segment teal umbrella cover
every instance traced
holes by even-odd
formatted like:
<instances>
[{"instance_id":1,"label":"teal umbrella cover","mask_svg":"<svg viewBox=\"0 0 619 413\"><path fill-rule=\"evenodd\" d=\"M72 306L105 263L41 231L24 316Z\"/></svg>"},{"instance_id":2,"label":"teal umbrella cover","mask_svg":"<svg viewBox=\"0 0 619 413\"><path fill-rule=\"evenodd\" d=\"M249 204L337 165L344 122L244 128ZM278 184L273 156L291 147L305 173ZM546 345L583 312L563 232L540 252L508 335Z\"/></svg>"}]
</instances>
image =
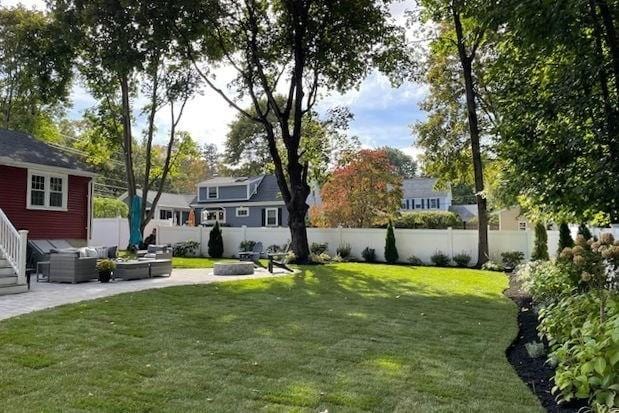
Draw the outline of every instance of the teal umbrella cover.
<instances>
[{"instance_id":1,"label":"teal umbrella cover","mask_svg":"<svg viewBox=\"0 0 619 413\"><path fill-rule=\"evenodd\" d=\"M141 222L141 199L139 196L135 195L132 200L131 224L129 246L138 247L142 240L142 234L140 230Z\"/></svg>"}]
</instances>

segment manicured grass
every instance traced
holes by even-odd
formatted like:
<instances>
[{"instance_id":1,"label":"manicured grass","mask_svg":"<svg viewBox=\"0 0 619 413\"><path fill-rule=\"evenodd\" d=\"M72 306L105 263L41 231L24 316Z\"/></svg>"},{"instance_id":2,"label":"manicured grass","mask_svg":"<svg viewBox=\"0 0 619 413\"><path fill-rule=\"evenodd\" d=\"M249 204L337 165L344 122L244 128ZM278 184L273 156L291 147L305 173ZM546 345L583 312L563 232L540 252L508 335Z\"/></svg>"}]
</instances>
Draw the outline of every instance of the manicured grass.
<instances>
[{"instance_id":1,"label":"manicured grass","mask_svg":"<svg viewBox=\"0 0 619 413\"><path fill-rule=\"evenodd\" d=\"M305 267L300 275L266 279L158 289L76 304L0 322L0 400L4 411L210 411L330 411L440 412L468 411L491 412L541 412L541 407L507 362L504 351L516 333L516 307L501 294L507 283L505 276L484 271L358 264Z\"/></svg>"},{"instance_id":2,"label":"manicured grass","mask_svg":"<svg viewBox=\"0 0 619 413\"><path fill-rule=\"evenodd\" d=\"M205 258L173 257L172 262L174 268L212 268L215 262L223 261L227 260L225 258L219 259L209 258Z\"/></svg>"}]
</instances>

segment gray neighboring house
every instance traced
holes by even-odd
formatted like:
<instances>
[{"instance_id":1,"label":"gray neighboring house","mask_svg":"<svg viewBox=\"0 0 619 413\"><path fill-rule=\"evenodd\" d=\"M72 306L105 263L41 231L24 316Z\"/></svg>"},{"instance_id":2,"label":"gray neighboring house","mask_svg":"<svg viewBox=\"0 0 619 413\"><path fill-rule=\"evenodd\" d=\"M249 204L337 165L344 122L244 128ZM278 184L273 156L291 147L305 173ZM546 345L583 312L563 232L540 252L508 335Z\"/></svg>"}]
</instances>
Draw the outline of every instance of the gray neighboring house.
<instances>
[{"instance_id":1,"label":"gray neighboring house","mask_svg":"<svg viewBox=\"0 0 619 413\"><path fill-rule=\"evenodd\" d=\"M156 219L167 220L172 219L174 225L180 226L185 225L188 220L191 208L190 204L195 198L195 194L179 194L162 192L154 213L153 218ZM149 191L146 202L147 204L147 211L150 210L153 201L156 195L156 191ZM120 196L119 199L128 204L128 193L126 192ZM142 197L142 190L138 189L138 195Z\"/></svg>"},{"instance_id":2,"label":"gray neighboring house","mask_svg":"<svg viewBox=\"0 0 619 413\"><path fill-rule=\"evenodd\" d=\"M417 178L404 179L402 185L403 196L401 208L402 212L421 211L448 211L452 203L452 196L451 189L441 190L434 190L438 179L434 178L416 177Z\"/></svg>"},{"instance_id":3,"label":"gray neighboring house","mask_svg":"<svg viewBox=\"0 0 619 413\"><path fill-rule=\"evenodd\" d=\"M214 225L217 221L221 224L233 227L240 227L244 225L248 227L272 227L287 226L288 218L288 213L281 195L275 175L261 175L249 177L217 177L201 182L198 186L198 193L190 206L195 209L196 223L203 225Z\"/></svg>"}]
</instances>

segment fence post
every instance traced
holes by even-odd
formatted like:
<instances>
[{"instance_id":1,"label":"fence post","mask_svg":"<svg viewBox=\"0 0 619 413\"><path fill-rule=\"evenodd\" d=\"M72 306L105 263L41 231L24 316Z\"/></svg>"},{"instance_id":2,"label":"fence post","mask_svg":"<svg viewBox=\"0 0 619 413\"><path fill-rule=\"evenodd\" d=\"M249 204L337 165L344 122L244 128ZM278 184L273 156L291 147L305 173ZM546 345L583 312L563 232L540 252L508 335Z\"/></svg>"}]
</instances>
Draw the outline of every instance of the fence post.
<instances>
[{"instance_id":1,"label":"fence post","mask_svg":"<svg viewBox=\"0 0 619 413\"><path fill-rule=\"evenodd\" d=\"M447 228L447 232L449 240L450 256L453 260L454 253L453 248L453 229L451 226Z\"/></svg>"},{"instance_id":2,"label":"fence post","mask_svg":"<svg viewBox=\"0 0 619 413\"><path fill-rule=\"evenodd\" d=\"M242 225L242 229L243 237L243 241L247 241L247 227L246 225Z\"/></svg>"},{"instance_id":3,"label":"fence post","mask_svg":"<svg viewBox=\"0 0 619 413\"><path fill-rule=\"evenodd\" d=\"M338 247L342 245L342 229L343 229L341 225L338 225L337 229L338 239L338 243L339 243Z\"/></svg>"},{"instance_id":4,"label":"fence post","mask_svg":"<svg viewBox=\"0 0 619 413\"><path fill-rule=\"evenodd\" d=\"M27 242L28 230L19 230L19 251L18 258L19 256L18 269L18 284L26 284L26 277L25 279L26 271Z\"/></svg>"},{"instance_id":5,"label":"fence post","mask_svg":"<svg viewBox=\"0 0 619 413\"><path fill-rule=\"evenodd\" d=\"M121 247L121 216L117 214L116 221L117 241L118 249L120 249L127 246L125 246Z\"/></svg>"},{"instance_id":6,"label":"fence post","mask_svg":"<svg viewBox=\"0 0 619 413\"><path fill-rule=\"evenodd\" d=\"M528 227L525 232L526 250L526 259L527 261L531 259L531 255L530 238L530 230Z\"/></svg>"},{"instance_id":7,"label":"fence post","mask_svg":"<svg viewBox=\"0 0 619 413\"><path fill-rule=\"evenodd\" d=\"M204 256L208 255L204 252L207 251L204 249L203 240L203 231L205 227L201 226L198 226L199 234L200 251L200 255Z\"/></svg>"}]
</instances>

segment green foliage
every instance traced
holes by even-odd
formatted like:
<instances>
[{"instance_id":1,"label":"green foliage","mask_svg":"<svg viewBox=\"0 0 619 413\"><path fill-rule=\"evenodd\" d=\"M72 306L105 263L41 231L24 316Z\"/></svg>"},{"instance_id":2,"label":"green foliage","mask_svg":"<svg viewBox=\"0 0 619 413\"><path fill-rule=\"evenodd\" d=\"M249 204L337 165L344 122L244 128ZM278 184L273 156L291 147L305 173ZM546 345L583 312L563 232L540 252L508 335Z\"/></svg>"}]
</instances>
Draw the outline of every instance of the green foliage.
<instances>
[{"instance_id":1,"label":"green foliage","mask_svg":"<svg viewBox=\"0 0 619 413\"><path fill-rule=\"evenodd\" d=\"M386 262L392 264L397 262L399 258L393 226L390 220L387 229L387 233L386 238L385 249L384 254Z\"/></svg>"},{"instance_id":2,"label":"green foliage","mask_svg":"<svg viewBox=\"0 0 619 413\"><path fill-rule=\"evenodd\" d=\"M619 406L619 334L619 298L615 297L605 305L607 317L604 321L600 320L598 309L601 303L598 295L590 293L566 297L560 301L540 310L540 332L549 340L551 347L550 359L557 365L552 392L567 402L575 398L590 398L600 404L610 408Z\"/></svg>"},{"instance_id":3,"label":"green foliage","mask_svg":"<svg viewBox=\"0 0 619 413\"><path fill-rule=\"evenodd\" d=\"M251 240L244 240L243 242L242 240L239 246L239 252L251 252L255 246L256 244L256 242Z\"/></svg>"},{"instance_id":4,"label":"green foliage","mask_svg":"<svg viewBox=\"0 0 619 413\"><path fill-rule=\"evenodd\" d=\"M375 249L369 248L371 247L366 247L362 252L362 256L365 261L371 263L376 262L376 258Z\"/></svg>"},{"instance_id":5,"label":"green foliage","mask_svg":"<svg viewBox=\"0 0 619 413\"><path fill-rule=\"evenodd\" d=\"M413 255L408 258L409 263L414 266L419 266L423 265L423 264L422 260L417 257Z\"/></svg>"},{"instance_id":6,"label":"green foliage","mask_svg":"<svg viewBox=\"0 0 619 413\"><path fill-rule=\"evenodd\" d=\"M310 247L310 250L312 254L319 255L325 253L328 249L328 243L319 243L313 242Z\"/></svg>"},{"instance_id":7,"label":"green foliage","mask_svg":"<svg viewBox=\"0 0 619 413\"><path fill-rule=\"evenodd\" d=\"M94 197L93 202L93 212L95 218L110 218L119 217L126 218L128 214L128 207L126 203L118 199L114 198L98 197Z\"/></svg>"},{"instance_id":8,"label":"green foliage","mask_svg":"<svg viewBox=\"0 0 619 413\"><path fill-rule=\"evenodd\" d=\"M524 258L524 253L520 251L510 251L501 253L502 262L505 268L513 269L520 265Z\"/></svg>"},{"instance_id":9,"label":"green foliage","mask_svg":"<svg viewBox=\"0 0 619 413\"><path fill-rule=\"evenodd\" d=\"M516 276L521 283L524 290L533 298L535 302L545 304L554 302L571 293L578 285L578 283L569 267L548 261L531 261L519 267L516 272Z\"/></svg>"},{"instance_id":10,"label":"green foliage","mask_svg":"<svg viewBox=\"0 0 619 413\"><path fill-rule=\"evenodd\" d=\"M377 148L386 152L390 162L394 169L396 174L401 177L405 179L412 178L416 175L417 171L417 162L410 156L405 153L399 149L387 146Z\"/></svg>"},{"instance_id":11,"label":"green foliage","mask_svg":"<svg viewBox=\"0 0 619 413\"><path fill-rule=\"evenodd\" d=\"M185 241L174 244L173 249L173 257L195 257L198 255L200 248L200 243L196 241Z\"/></svg>"},{"instance_id":12,"label":"green foliage","mask_svg":"<svg viewBox=\"0 0 619 413\"><path fill-rule=\"evenodd\" d=\"M208 255L213 258L221 258L223 255L224 249L222 233L218 222L217 221L211 230L209 235L208 248Z\"/></svg>"},{"instance_id":13,"label":"green foliage","mask_svg":"<svg viewBox=\"0 0 619 413\"><path fill-rule=\"evenodd\" d=\"M568 224L565 222L561 222L559 228L559 240L558 245L557 256L566 248L570 248L574 246L574 241L571 236L570 230Z\"/></svg>"},{"instance_id":14,"label":"green foliage","mask_svg":"<svg viewBox=\"0 0 619 413\"><path fill-rule=\"evenodd\" d=\"M311 253L310 256L310 262L314 264L326 264L332 261L332 259L330 255L325 252L323 252L318 254L316 253Z\"/></svg>"},{"instance_id":15,"label":"green foliage","mask_svg":"<svg viewBox=\"0 0 619 413\"><path fill-rule=\"evenodd\" d=\"M337 255L341 257L343 259L347 259L351 254L351 248L350 244L346 243L345 244L341 244L337 249L336 251Z\"/></svg>"},{"instance_id":16,"label":"green foliage","mask_svg":"<svg viewBox=\"0 0 619 413\"><path fill-rule=\"evenodd\" d=\"M58 128L54 124L55 117L59 115L67 103L72 77L72 69L73 51L59 21L46 12L26 8L22 6L15 7L0 7L0 97L0 127L28 132L41 139L56 141L60 139Z\"/></svg>"},{"instance_id":17,"label":"green foliage","mask_svg":"<svg viewBox=\"0 0 619 413\"><path fill-rule=\"evenodd\" d=\"M490 260L489 260L481 266L481 269L484 270L489 271L500 272L504 271L504 269L502 265L494 261Z\"/></svg>"},{"instance_id":18,"label":"green foliage","mask_svg":"<svg viewBox=\"0 0 619 413\"><path fill-rule=\"evenodd\" d=\"M458 267L467 267L471 260L471 255L465 252L461 252L453 257L453 260Z\"/></svg>"},{"instance_id":19,"label":"green foliage","mask_svg":"<svg viewBox=\"0 0 619 413\"><path fill-rule=\"evenodd\" d=\"M105 272L112 271L116 268L116 264L113 260L109 259L101 259L103 260L98 260L96 266L98 271L101 272Z\"/></svg>"},{"instance_id":20,"label":"green foliage","mask_svg":"<svg viewBox=\"0 0 619 413\"><path fill-rule=\"evenodd\" d=\"M592 235L586 223L581 223L579 226L577 234L582 236L587 241L592 238Z\"/></svg>"},{"instance_id":21,"label":"green foliage","mask_svg":"<svg viewBox=\"0 0 619 413\"><path fill-rule=\"evenodd\" d=\"M534 358L538 358L546 354L544 343L535 341L534 342L530 342L525 344L525 347L529 357Z\"/></svg>"},{"instance_id":22,"label":"green foliage","mask_svg":"<svg viewBox=\"0 0 619 413\"><path fill-rule=\"evenodd\" d=\"M545 225L541 222L537 222L535 226L535 235L534 246L533 251L531 257L532 260L549 260L548 248L547 243L547 233Z\"/></svg>"},{"instance_id":23,"label":"green foliage","mask_svg":"<svg viewBox=\"0 0 619 413\"><path fill-rule=\"evenodd\" d=\"M394 226L397 228L416 228L439 229L445 229L449 227L455 228L463 226L458 217L455 213L448 211L420 211L418 212L402 212L394 221Z\"/></svg>"},{"instance_id":24,"label":"green foliage","mask_svg":"<svg viewBox=\"0 0 619 413\"><path fill-rule=\"evenodd\" d=\"M440 251L436 251L431 257L431 262L435 265L439 267L444 267L448 266L451 261L451 259L445 254ZM470 256L469 259L470 261Z\"/></svg>"}]
</instances>

